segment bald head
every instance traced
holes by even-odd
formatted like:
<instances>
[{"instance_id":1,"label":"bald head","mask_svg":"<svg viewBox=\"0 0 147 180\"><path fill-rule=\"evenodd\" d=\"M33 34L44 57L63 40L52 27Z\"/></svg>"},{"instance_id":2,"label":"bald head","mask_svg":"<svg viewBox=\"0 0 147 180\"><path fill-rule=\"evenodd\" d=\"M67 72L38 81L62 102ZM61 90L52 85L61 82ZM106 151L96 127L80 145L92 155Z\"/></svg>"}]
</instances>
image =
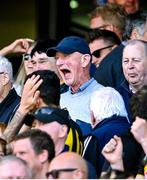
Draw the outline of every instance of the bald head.
<instances>
[{"instance_id":1,"label":"bald head","mask_svg":"<svg viewBox=\"0 0 147 180\"><path fill-rule=\"evenodd\" d=\"M54 170L60 170L57 178L64 179L86 179L87 177L88 172L87 165L86 161L79 155L73 152L64 152L54 158L51 162L49 168L49 172L52 172L48 174L52 175L49 177L56 178L52 176L53 169Z\"/></svg>"}]
</instances>

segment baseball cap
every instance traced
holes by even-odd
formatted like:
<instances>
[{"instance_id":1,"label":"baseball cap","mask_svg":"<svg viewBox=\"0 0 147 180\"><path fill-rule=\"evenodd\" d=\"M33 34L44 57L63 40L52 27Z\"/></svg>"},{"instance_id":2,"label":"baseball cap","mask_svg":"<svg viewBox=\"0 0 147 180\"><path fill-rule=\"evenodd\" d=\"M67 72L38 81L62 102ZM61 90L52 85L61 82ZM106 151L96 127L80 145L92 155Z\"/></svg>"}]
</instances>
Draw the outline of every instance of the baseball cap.
<instances>
[{"instance_id":1,"label":"baseball cap","mask_svg":"<svg viewBox=\"0 0 147 180\"><path fill-rule=\"evenodd\" d=\"M61 52L66 54L70 54L75 52L79 52L83 54L91 54L90 51L88 44L83 38L76 36L70 36L66 37L60 41L58 45L56 47L52 47L48 49L46 53L47 53L47 56L51 57L55 56L56 52Z\"/></svg>"},{"instance_id":2,"label":"baseball cap","mask_svg":"<svg viewBox=\"0 0 147 180\"><path fill-rule=\"evenodd\" d=\"M35 119L41 122L47 124L45 123L50 123L55 121L59 123L59 124L63 124L67 125L68 128L70 128L70 118L69 114L67 110L58 108L50 107L43 107L38 109L33 113L29 114L29 119Z\"/></svg>"}]
</instances>

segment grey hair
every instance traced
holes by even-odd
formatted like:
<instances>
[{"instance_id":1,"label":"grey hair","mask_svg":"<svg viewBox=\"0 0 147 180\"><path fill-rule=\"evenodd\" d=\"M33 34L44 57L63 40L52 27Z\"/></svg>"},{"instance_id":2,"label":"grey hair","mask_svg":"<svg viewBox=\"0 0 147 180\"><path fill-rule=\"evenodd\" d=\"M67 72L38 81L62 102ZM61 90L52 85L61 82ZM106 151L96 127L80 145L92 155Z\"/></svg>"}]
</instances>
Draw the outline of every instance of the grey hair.
<instances>
[{"instance_id":1,"label":"grey hair","mask_svg":"<svg viewBox=\"0 0 147 180\"><path fill-rule=\"evenodd\" d=\"M144 36L144 34L147 30L147 14L146 12L142 12L139 16L134 18L134 16L128 16L126 22L125 30L123 34L123 39L125 40L129 40L134 29L136 29L137 30L140 37L140 38Z\"/></svg>"},{"instance_id":2,"label":"grey hair","mask_svg":"<svg viewBox=\"0 0 147 180\"><path fill-rule=\"evenodd\" d=\"M105 88L101 88L98 90L94 91L92 95L91 94L90 103L90 109L93 113L94 116L97 121L101 121L106 118L108 118L114 115L122 116L127 118L128 120L128 116L123 99L121 95L120 95L118 91L117 92L114 88L108 87L103 87Z\"/></svg>"},{"instance_id":3,"label":"grey hair","mask_svg":"<svg viewBox=\"0 0 147 180\"><path fill-rule=\"evenodd\" d=\"M138 20L134 21L133 25L133 29L137 29L140 36L143 36L146 31L147 31L146 27L147 19L142 20L144 19L140 20L141 21Z\"/></svg>"},{"instance_id":4,"label":"grey hair","mask_svg":"<svg viewBox=\"0 0 147 180\"><path fill-rule=\"evenodd\" d=\"M11 62L6 58L7 57L0 56L0 72L4 72L8 74L10 81L13 82L13 71Z\"/></svg>"},{"instance_id":5,"label":"grey hair","mask_svg":"<svg viewBox=\"0 0 147 180\"><path fill-rule=\"evenodd\" d=\"M123 48L125 49L127 46L131 46L141 44L143 45L144 49L145 56L147 57L147 41L137 39L133 39L133 40L128 41L127 45Z\"/></svg>"},{"instance_id":6,"label":"grey hair","mask_svg":"<svg viewBox=\"0 0 147 180\"><path fill-rule=\"evenodd\" d=\"M31 170L25 161L21 159L20 158L13 155L6 155L8 156L4 156L0 161L0 166L2 166L8 163L15 162L17 162L19 165L20 166L24 167L26 175L25 179L26 178L27 179L31 179L32 177L32 171Z\"/></svg>"}]
</instances>

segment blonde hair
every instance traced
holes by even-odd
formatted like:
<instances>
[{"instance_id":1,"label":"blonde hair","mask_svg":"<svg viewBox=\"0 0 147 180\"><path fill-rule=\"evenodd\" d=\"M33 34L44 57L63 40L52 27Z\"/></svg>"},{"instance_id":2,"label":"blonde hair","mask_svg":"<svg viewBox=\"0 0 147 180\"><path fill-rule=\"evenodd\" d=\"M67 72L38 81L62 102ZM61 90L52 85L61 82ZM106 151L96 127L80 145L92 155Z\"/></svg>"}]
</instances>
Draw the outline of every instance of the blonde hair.
<instances>
[{"instance_id":1,"label":"blonde hair","mask_svg":"<svg viewBox=\"0 0 147 180\"><path fill-rule=\"evenodd\" d=\"M108 4L102 5L95 8L89 15L90 20L99 16L102 17L102 18L106 23L111 24L116 27L123 33L125 29L126 19L126 13L123 7L119 5L112 3Z\"/></svg>"},{"instance_id":2,"label":"blonde hair","mask_svg":"<svg viewBox=\"0 0 147 180\"><path fill-rule=\"evenodd\" d=\"M26 74L23 60L19 68L18 72L16 76L15 83L20 85L23 86L24 85L25 77L26 79Z\"/></svg>"}]
</instances>

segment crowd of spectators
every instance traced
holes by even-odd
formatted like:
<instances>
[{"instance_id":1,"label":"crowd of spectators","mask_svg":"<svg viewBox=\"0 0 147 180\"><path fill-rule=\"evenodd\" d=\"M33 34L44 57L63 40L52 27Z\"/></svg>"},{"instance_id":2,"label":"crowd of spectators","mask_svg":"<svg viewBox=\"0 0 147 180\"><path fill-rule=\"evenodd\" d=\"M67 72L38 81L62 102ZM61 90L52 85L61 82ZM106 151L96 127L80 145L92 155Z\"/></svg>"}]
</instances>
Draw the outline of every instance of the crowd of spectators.
<instances>
[{"instance_id":1,"label":"crowd of spectators","mask_svg":"<svg viewBox=\"0 0 147 180\"><path fill-rule=\"evenodd\" d=\"M0 179L44 179L48 178L57 179L75 179L134 178L147 178L147 13L139 9L139 0L125 1L109 0L107 1L97 1L97 7L89 14L90 22L90 28L85 39L74 35L66 36L58 42L58 40L50 39L37 41L27 38L17 39L12 43L0 50ZM6 55L15 53L22 53L22 61L16 77L13 77L13 67ZM91 65L92 63L95 67L91 76Z\"/></svg>"}]
</instances>

